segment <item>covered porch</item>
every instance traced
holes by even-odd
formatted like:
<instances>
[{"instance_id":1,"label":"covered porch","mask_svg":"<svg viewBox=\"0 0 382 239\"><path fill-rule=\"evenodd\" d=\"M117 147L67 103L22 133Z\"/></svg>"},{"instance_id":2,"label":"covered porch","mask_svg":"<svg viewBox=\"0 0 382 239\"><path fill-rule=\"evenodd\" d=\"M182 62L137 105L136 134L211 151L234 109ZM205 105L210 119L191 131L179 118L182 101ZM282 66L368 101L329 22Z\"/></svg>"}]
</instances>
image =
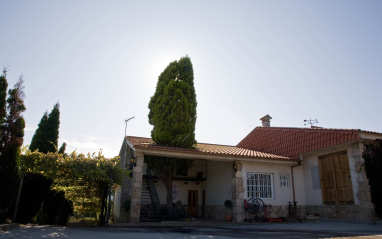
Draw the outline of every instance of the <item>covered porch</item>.
<instances>
[{"instance_id":1,"label":"covered porch","mask_svg":"<svg viewBox=\"0 0 382 239\"><path fill-rule=\"evenodd\" d=\"M157 145L150 139L127 136L121 150L121 162L126 169L131 168L133 171L130 179L126 179L120 190L119 195L116 191L116 198L120 203L114 205L114 214L117 218L119 222L139 222L141 219L141 213L143 208L152 202L153 199L147 189L154 186L157 193L157 199L160 205L166 204L166 191L163 183L160 178L154 174L148 176L147 165L145 162L145 155L187 159L192 159L192 165L187 169L174 172L174 178L172 191L173 197L173 203L180 202L190 217L223 220L227 210L224 206L224 200L231 200L233 203L233 208L229 211L233 216L233 221L242 222L245 217L243 206L245 187L244 189L245 172L242 172L243 168L243 163L250 162L266 162L270 159L277 163L290 161L284 157L238 148L231 146L226 146L206 144L198 144L195 149L170 148ZM125 201L125 198L130 198L130 209L126 216L124 206L121 202ZM152 181L152 185L146 180L149 176ZM120 220L122 216L128 220Z\"/></svg>"}]
</instances>

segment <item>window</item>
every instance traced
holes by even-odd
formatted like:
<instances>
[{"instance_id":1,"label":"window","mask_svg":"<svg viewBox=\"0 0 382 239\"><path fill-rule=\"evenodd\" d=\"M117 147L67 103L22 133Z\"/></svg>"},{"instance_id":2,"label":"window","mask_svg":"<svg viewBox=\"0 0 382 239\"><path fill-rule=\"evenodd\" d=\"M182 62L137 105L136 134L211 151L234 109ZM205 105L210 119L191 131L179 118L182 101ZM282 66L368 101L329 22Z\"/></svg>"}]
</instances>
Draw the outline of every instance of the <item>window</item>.
<instances>
[{"instance_id":1,"label":"window","mask_svg":"<svg viewBox=\"0 0 382 239\"><path fill-rule=\"evenodd\" d=\"M248 198L253 198L251 197L258 198L273 198L273 175L271 174L251 173L247 173L247 190Z\"/></svg>"},{"instance_id":2,"label":"window","mask_svg":"<svg viewBox=\"0 0 382 239\"><path fill-rule=\"evenodd\" d=\"M289 187L289 174L280 174L280 187Z\"/></svg>"}]
</instances>

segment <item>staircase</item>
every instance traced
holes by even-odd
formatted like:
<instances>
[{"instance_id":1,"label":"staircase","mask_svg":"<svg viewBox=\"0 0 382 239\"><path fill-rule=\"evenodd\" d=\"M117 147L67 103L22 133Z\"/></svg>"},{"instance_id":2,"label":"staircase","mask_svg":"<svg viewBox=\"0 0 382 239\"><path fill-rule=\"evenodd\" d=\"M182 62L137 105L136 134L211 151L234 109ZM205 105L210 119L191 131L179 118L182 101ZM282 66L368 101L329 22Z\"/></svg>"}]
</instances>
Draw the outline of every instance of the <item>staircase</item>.
<instances>
[{"instance_id":1,"label":"staircase","mask_svg":"<svg viewBox=\"0 0 382 239\"><path fill-rule=\"evenodd\" d=\"M147 173L144 180L142 181L141 202L140 221L142 222L155 221L159 221L161 217L158 217L159 213L159 204L160 206L159 198L156 191L155 185L153 181L151 171L147 168Z\"/></svg>"},{"instance_id":2,"label":"staircase","mask_svg":"<svg viewBox=\"0 0 382 239\"><path fill-rule=\"evenodd\" d=\"M147 181L145 180L143 180L142 183L141 200L141 205L147 205L152 204L150 196L150 193L148 189Z\"/></svg>"}]
</instances>

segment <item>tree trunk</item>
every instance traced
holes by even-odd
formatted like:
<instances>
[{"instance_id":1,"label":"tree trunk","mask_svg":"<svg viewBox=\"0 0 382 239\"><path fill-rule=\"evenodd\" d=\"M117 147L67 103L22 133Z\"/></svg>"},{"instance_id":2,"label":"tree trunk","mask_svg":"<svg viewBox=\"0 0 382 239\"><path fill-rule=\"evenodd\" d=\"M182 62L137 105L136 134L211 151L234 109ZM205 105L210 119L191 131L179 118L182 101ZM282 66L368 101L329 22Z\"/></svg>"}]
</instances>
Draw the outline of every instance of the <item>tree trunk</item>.
<instances>
[{"instance_id":1,"label":"tree trunk","mask_svg":"<svg viewBox=\"0 0 382 239\"><path fill-rule=\"evenodd\" d=\"M163 178L163 179L167 193L166 201L167 205L167 213L169 213L172 207L172 180L172 175L164 177Z\"/></svg>"},{"instance_id":2,"label":"tree trunk","mask_svg":"<svg viewBox=\"0 0 382 239\"><path fill-rule=\"evenodd\" d=\"M13 223L16 223L16 218L19 204L20 200L20 197L21 193L24 180L24 175L22 175L20 182L17 198L15 208L13 219Z\"/></svg>"},{"instance_id":3,"label":"tree trunk","mask_svg":"<svg viewBox=\"0 0 382 239\"><path fill-rule=\"evenodd\" d=\"M106 207L107 193L107 188L104 188L104 192L103 192L101 208L100 222L100 226L104 226L106 222L105 218L106 214L106 209L105 211Z\"/></svg>"}]
</instances>

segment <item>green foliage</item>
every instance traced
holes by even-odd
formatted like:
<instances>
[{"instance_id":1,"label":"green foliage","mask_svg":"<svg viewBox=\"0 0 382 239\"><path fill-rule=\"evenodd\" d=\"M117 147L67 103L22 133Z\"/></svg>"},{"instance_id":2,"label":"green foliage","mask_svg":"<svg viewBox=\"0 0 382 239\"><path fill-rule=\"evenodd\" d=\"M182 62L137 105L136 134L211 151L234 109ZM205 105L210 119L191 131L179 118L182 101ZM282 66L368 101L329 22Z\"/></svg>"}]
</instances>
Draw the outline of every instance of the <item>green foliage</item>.
<instances>
[{"instance_id":1,"label":"green foliage","mask_svg":"<svg viewBox=\"0 0 382 239\"><path fill-rule=\"evenodd\" d=\"M17 214L17 222L25 224L27 223L36 222L43 225L46 221L46 212L42 212L41 206L48 195L52 184L52 180L50 180L39 174L29 173L24 177L24 181L18 209Z\"/></svg>"},{"instance_id":2,"label":"green foliage","mask_svg":"<svg viewBox=\"0 0 382 239\"><path fill-rule=\"evenodd\" d=\"M380 217L382 217L382 160L382 147L381 143L374 145L369 145L367 149L363 152L363 157L365 161L364 164L366 172L366 175L369 180L370 189L372 200L373 205L374 203L376 214Z\"/></svg>"},{"instance_id":3,"label":"green foliage","mask_svg":"<svg viewBox=\"0 0 382 239\"><path fill-rule=\"evenodd\" d=\"M30 147L31 150L38 150L43 153L53 152L57 151L58 140L59 134L59 126L60 122L59 118L60 116L59 105L60 104L56 103L53 108L50 114L46 112L44 114L32 139ZM47 219L46 223L53 224L57 223L57 219L52 219L52 213L50 212L44 214L43 207L42 210L43 215L47 214ZM57 193L54 190L53 191L44 193L46 196ZM47 202L49 205L49 200L54 200L48 197L48 198L44 200L44 206ZM25 185L22 191L29 191L28 186L30 185ZM65 151L65 143L60 149L61 151ZM43 177L40 177L41 183L45 180ZM60 203L65 203L65 201L61 200ZM65 205L57 206L55 207L58 208Z\"/></svg>"},{"instance_id":4,"label":"green foliage","mask_svg":"<svg viewBox=\"0 0 382 239\"><path fill-rule=\"evenodd\" d=\"M45 112L32 139L31 144L29 149L33 151L37 149L41 152L45 153L50 152L55 152L58 145L59 129L60 120L59 119L60 116L59 105L57 102L49 115Z\"/></svg>"},{"instance_id":5,"label":"green foliage","mask_svg":"<svg viewBox=\"0 0 382 239\"><path fill-rule=\"evenodd\" d=\"M190 58L186 56L177 61L171 62L159 76L155 93L151 98L148 106L150 111L148 116L149 122L153 127L151 134L152 139L158 144L171 147L192 148L196 143L195 137L196 111L197 104L194 84L193 67ZM152 157L148 156L146 160L148 167L157 174L161 176L166 188L167 194L166 198L168 211L172 206L172 185L173 175L176 169L183 167L188 167L188 160L184 159L157 157Z\"/></svg>"},{"instance_id":6,"label":"green foliage","mask_svg":"<svg viewBox=\"0 0 382 239\"><path fill-rule=\"evenodd\" d=\"M69 218L73 213L73 205L71 201L66 199L65 197L65 193L62 191L58 192L54 190L50 190L48 197L45 200L43 206L43 211L46 215L46 220L44 224L53 225L57 224L58 225L67 225Z\"/></svg>"},{"instance_id":7,"label":"green foliage","mask_svg":"<svg viewBox=\"0 0 382 239\"><path fill-rule=\"evenodd\" d=\"M197 103L194 85L193 68L190 58L186 56L177 61L171 62L158 78L156 90L154 94L151 98L148 106L150 110L148 117L149 119L149 123L154 126L151 135L153 140L158 144L168 146L186 148L192 148L196 142L195 138L196 110Z\"/></svg>"},{"instance_id":8,"label":"green foliage","mask_svg":"<svg viewBox=\"0 0 382 239\"><path fill-rule=\"evenodd\" d=\"M232 209L233 207L233 202L230 200L225 200L224 205L226 208Z\"/></svg>"},{"instance_id":9,"label":"green foliage","mask_svg":"<svg viewBox=\"0 0 382 239\"><path fill-rule=\"evenodd\" d=\"M41 153L37 151L31 152L29 149L21 158L21 173L25 174L32 173L37 173L42 175L52 181L52 189L58 192L65 192L65 198L73 202L73 207L76 212L85 213L95 212L99 214L103 209L107 194L109 192L111 183L122 184L123 176L129 173L123 170L118 162L118 157L110 158L105 158L101 152L97 155L95 153L91 155L78 154L74 152L67 156L55 152Z\"/></svg>"},{"instance_id":10,"label":"green foliage","mask_svg":"<svg viewBox=\"0 0 382 239\"><path fill-rule=\"evenodd\" d=\"M0 126L2 126L4 122L6 115L6 96L8 85L5 75L5 74L0 76ZM1 128L0 130L0 137L1 135ZM4 68L5 72L7 71Z\"/></svg>"},{"instance_id":11,"label":"green foliage","mask_svg":"<svg viewBox=\"0 0 382 239\"><path fill-rule=\"evenodd\" d=\"M46 111L41 119L37 129L36 130L31 142L29 149L33 151L37 149L41 152L45 152L44 153L48 152L46 148L45 148L43 132L47 131L47 127L48 115Z\"/></svg>"},{"instance_id":12,"label":"green foliage","mask_svg":"<svg viewBox=\"0 0 382 239\"><path fill-rule=\"evenodd\" d=\"M6 90L7 84L4 71L4 76L1 76L0 83L1 88L0 91L0 112L1 116L0 121L0 132L1 130L0 144L0 210L4 210L8 209L10 211L15 201L17 192L19 179L18 174L21 147L23 141L25 122L21 114L25 111L23 85L23 79L21 75L13 89L8 90L8 97L6 101L7 105L5 112L4 109L4 93ZM0 218L0 222L4 220Z\"/></svg>"},{"instance_id":13,"label":"green foliage","mask_svg":"<svg viewBox=\"0 0 382 239\"><path fill-rule=\"evenodd\" d=\"M67 144L64 142L58 151L59 154L65 154L66 146Z\"/></svg>"}]
</instances>

